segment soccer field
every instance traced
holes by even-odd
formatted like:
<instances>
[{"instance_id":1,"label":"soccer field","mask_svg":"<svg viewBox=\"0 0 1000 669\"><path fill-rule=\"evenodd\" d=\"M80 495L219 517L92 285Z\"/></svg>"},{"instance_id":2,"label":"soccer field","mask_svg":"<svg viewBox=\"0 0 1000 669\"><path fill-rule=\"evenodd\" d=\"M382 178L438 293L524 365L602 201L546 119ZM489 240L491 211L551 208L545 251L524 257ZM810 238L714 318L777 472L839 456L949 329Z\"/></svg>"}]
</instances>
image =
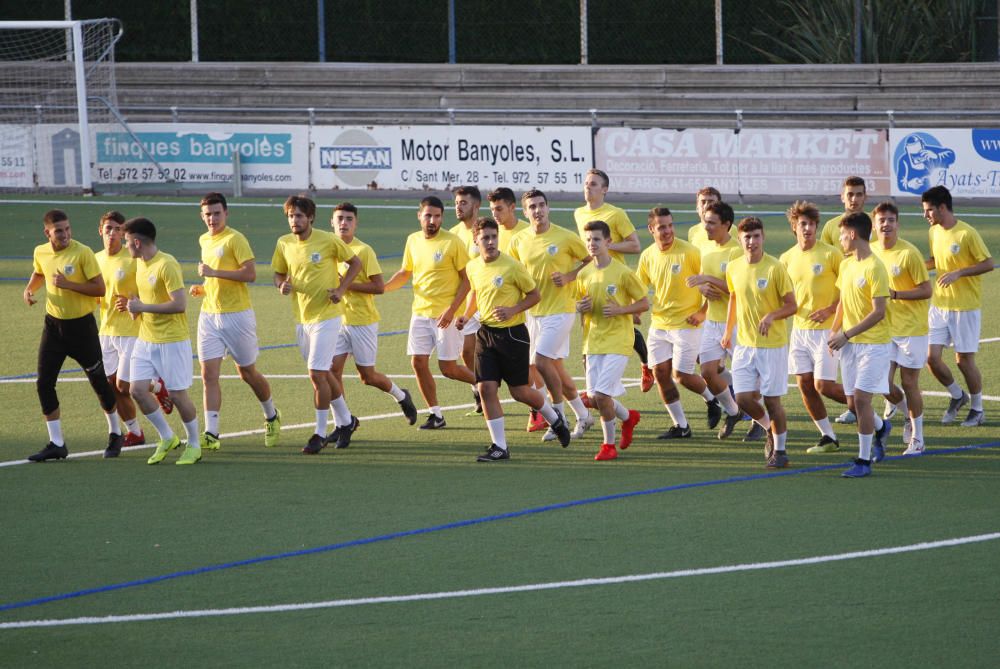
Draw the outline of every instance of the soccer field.
<instances>
[{"instance_id":1,"label":"soccer field","mask_svg":"<svg viewBox=\"0 0 1000 669\"><path fill-rule=\"evenodd\" d=\"M295 344L290 304L271 287L269 262L276 238L288 230L278 199L232 201L230 224L246 234L258 257L258 283L251 289L263 350L257 366L269 377L284 423L281 447L264 450L260 407L228 362L223 370L222 447L194 467L146 466L150 446L126 449L118 460L102 460L106 426L89 386L70 360L58 386L70 460L33 465L22 462L47 439L34 388L35 357L45 306L26 307L21 300L33 247L42 242L41 215L54 206L69 212L75 238L98 249L98 216L111 208L156 222L159 247L181 260L187 282L195 283L200 223L196 199L37 197L0 198L0 294L6 309L0 332L8 352L0 360L0 514L5 558L0 565L0 666L542 666L995 666L1000 648L1000 436L999 423L1000 275L985 275L981 349L987 424L978 428L939 425L946 393L924 372L927 455L903 458L898 418L888 457L867 480L844 480L839 474L857 449L853 426L836 425L843 451L814 457L804 452L818 437L794 387L787 394L789 470L765 470L761 442L719 441L706 427L702 400L681 391L695 437L680 444L655 440L670 422L655 393L638 391L639 361L630 361L626 404L643 412L634 443L616 462L593 462L601 436L594 430L565 450L525 432L526 407L505 403L511 462L485 466L474 461L489 443L482 417L465 416L472 402L467 386L439 378L437 386L449 428L429 434L407 425L392 398L346 379L347 402L362 421L349 449L300 454L313 426L312 392ZM359 201L359 236L377 251L387 278L398 267L405 236L417 228L415 199ZM411 294L408 289L376 298L382 317L378 368L418 395L404 346ZM793 242L779 205L736 208L765 218L768 252L776 256ZM977 227L995 257L1000 246L1000 213L956 206L958 216ZM904 208L901 235L927 252L926 224L913 206ZM691 203L670 203L681 237L695 218ZM553 222L572 228L571 202L553 202ZM637 226L645 222L645 204L626 206ZM318 221L328 221L333 199L321 199ZM188 316L193 339L199 302L191 299ZM574 376L582 373L578 354L566 361ZM200 380L190 389L201 414Z\"/></svg>"}]
</instances>

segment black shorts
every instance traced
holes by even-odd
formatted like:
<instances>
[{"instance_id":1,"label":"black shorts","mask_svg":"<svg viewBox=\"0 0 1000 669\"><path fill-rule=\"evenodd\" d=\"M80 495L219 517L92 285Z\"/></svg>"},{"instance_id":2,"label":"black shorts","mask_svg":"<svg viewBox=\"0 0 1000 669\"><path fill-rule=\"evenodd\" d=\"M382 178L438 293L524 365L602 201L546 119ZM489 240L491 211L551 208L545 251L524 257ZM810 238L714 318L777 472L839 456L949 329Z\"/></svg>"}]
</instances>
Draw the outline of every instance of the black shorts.
<instances>
[{"instance_id":1,"label":"black shorts","mask_svg":"<svg viewBox=\"0 0 1000 669\"><path fill-rule=\"evenodd\" d=\"M485 381L505 382L510 387L529 385L529 334L524 324L506 328L498 328L482 325L477 333L475 369L476 382Z\"/></svg>"}]
</instances>

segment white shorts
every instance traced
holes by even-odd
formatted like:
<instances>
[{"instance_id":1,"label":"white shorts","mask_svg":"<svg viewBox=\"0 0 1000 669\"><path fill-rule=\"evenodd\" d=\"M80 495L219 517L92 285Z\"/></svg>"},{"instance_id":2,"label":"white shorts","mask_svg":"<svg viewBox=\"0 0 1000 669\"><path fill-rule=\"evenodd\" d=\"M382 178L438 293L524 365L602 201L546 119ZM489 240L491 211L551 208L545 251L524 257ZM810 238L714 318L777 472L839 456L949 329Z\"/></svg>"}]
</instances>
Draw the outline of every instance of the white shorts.
<instances>
[{"instance_id":1,"label":"white shorts","mask_svg":"<svg viewBox=\"0 0 1000 669\"><path fill-rule=\"evenodd\" d=\"M944 310L931 306L929 310L928 320L929 324L929 345L954 345L955 352L962 353L977 353L981 326L981 313L979 309L967 311L958 311Z\"/></svg>"},{"instance_id":2,"label":"white shorts","mask_svg":"<svg viewBox=\"0 0 1000 669\"><path fill-rule=\"evenodd\" d=\"M837 381L840 353L832 351L829 347L828 342L830 329L799 329L793 328L789 348L788 368L791 373L796 375L812 373L815 379Z\"/></svg>"},{"instance_id":3,"label":"white shorts","mask_svg":"<svg viewBox=\"0 0 1000 669\"><path fill-rule=\"evenodd\" d=\"M628 363L629 357L621 354L587 354L586 359L586 383L589 396L597 392L613 397L618 397L625 394L625 389L622 383L622 378Z\"/></svg>"},{"instance_id":4,"label":"white shorts","mask_svg":"<svg viewBox=\"0 0 1000 669\"><path fill-rule=\"evenodd\" d=\"M725 360L726 356L731 356L731 351L723 348L721 342L723 336L725 332L725 323L716 321L706 320L702 327L702 331L699 355L701 362L716 360ZM736 342L736 336L738 327L734 326L732 341Z\"/></svg>"},{"instance_id":5,"label":"white shorts","mask_svg":"<svg viewBox=\"0 0 1000 669\"><path fill-rule=\"evenodd\" d=\"M193 377L192 368L192 351L190 339L167 343L151 343L138 338L133 349L131 364L131 381L163 379L166 388L170 391L186 390L191 386Z\"/></svg>"},{"instance_id":6,"label":"white shorts","mask_svg":"<svg viewBox=\"0 0 1000 669\"><path fill-rule=\"evenodd\" d=\"M239 367L248 367L256 362L259 352L255 315L251 308L240 312L222 313L213 313L201 312L198 323L198 356L200 362L223 358L227 353Z\"/></svg>"},{"instance_id":7,"label":"white shorts","mask_svg":"<svg viewBox=\"0 0 1000 669\"><path fill-rule=\"evenodd\" d=\"M788 347L772 348L759 348L742 346L737 344L734 351L732 365L733 388L736 393L743 393L758 390L765 397L784 396L788 389Z\"/></svg>"},{"instance_id":8,"label":"white shorts","mask_svg":"<svg viewBox=\"0 0 1000 669\"><path fill-rule=\"evenodd\" d=\"M127 383L131 381L131 359L137 337L123 336L100 335L99 339L101 343L103 360L106 376L117 375L117 379Z\"/></svg>"},{"instance_id":9,"label":"white shorts","mask_svg":"<svg viewBox=\"0 0 1000 669\"><path fill-rule=\"evenodd\" d=\"M650 328L647 337L649 367L653 366L672 360L672 370L679 373L691 374L695 373L702 339L702 332L700 328L665 330Z\"/></svg>"},{"instance_id":10,"label":"white shorts","mask_svg":"<svg viewBox=\"0 0 1000 669\"><path fill-rule=\"evenodd\" d=\"M412 315L409 327L407 346L407 354L411 356L418 355L431 355L436 349L438 361L455 361L462 350L464 341L462 332L456 328L454 321L446 328L438 328L436 318Z\"/></svg>"},{"instance_id":11,"label":"white shorts","mask_svg":"<svg viewBox=\"0 0 1000 669\"><path fill-rule=\"evenodd\" d=\"M916 336L892 337L890 359L901 367L912 369L922 369L926 363L928 356L928 335Z\"/></svg>"},{"instance_id":12,"label":"white shorts","mask_svg":"<svg viewBox=\"0 0 1000 669\"><path fill-rule=\"evenodd\" d=\"M891 344L869 344L848 342L842 350L841 363L841 371L845 395L852 395L856 389L875 394L884 394L889 392L889 385L888 378L890 363Z\"/></svg>"},{"instance_id":13,"label":"white shorts","mask_svg":"<svg viewBox=\"0 0 1000 669\"><path fill-rule=\"evenodd\" d=\"M481 314L477 311L465 324L460 332L464 336L471 336L477 334L481 326Z\"/></svg>"},{"instance_id":14,"label":"white shorts","mask_svg":"<svg viewBox=\"0 0 1000 669\"><path fill-rule=\"evenodd\" d=\"M537 317L527 314L526 319L530 340L530 361L535 364L537 355L552 359L566 359L569 355L569 347L572 330L575 320L575 314L571 312Z\"/></svg>"},{"instance_id":15,"label":"white shorts","mask_svg":"<svg viewBox=\"0 0 1000 669\"><path fill-rule=\"evenodd\" d=\"M342 324L342 316L313 323L296 325L296 338L301 357L306 361L308 370L330 370L335 350Z\"/></svg>"},{"instance_id":16,"label":"white shorts","mask_svg":"<svg viewBox=\"0 0 1000 669\"><path fill-rule=\"evenodd\" d=\"M356 365L364 367L375 367L378 347L378 338L379 322L367 325L359 326L346 325L341 328L334 352L335 357L347 354L353 355Z\"/></svg>"}]
</instances>

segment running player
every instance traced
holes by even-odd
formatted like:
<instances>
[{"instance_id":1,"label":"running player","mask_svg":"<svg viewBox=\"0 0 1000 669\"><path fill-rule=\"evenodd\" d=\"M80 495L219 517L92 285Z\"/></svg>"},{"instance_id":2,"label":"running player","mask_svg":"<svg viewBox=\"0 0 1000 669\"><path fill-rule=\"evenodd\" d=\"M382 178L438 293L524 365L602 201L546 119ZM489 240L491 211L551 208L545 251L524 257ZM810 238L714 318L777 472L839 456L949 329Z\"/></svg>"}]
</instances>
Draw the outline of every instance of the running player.
<instances>
[{"instance_id":1,"label":"running player","mask_svg":"<svg viewBox=\"0 0 1000 669\"><path fill-rule=\"evenodd\" d=\"M506 381L511 397L537 411L549 421L563 447L569 446L571 436L564 419L555 412L544 395L529 385L529 361L530 345L528 331L524 324L524 312L541 299L535 282L521 264L499 250L499 226L492 218L478 218L475 229L479 255L465 266L472 287L467 313L458 319L458 326L461 330L476 310L481 316L481 326L476 335L476 379L483 402L487 425L492 441L490 448L476 459L481 462L505 461L510 457L505 435L503 410L498 396L499 384Z\"/></svg>"},{"instance_id":2,"label":"running player","mask_svg":"<svg viewBox=\"0 0 1000 669\"><path fill-rule=\"evenodd\" d=\"M331 224L335 233L360 260L362 268L354 282L349 285L343 299L344 307L344 323L336 346L331 370L339 383L343 386L342 376L348 355L354 355L355 366L363 383L376 388L392 396L397 402L410 425L416 424L417 412L408 390L399 388L394 382L375 368L378 346L378 334L380 315L375 306L374 296L384 294L384 283L382 271L374 250L355 236L359 217L357 207L349 202L342 202L334 208ZM340 269L346 274L348 267L344 264Z\"/></svg>"},{"instance_id":3,"label":"running player","mask_svg":"<svg viewBox=\"0 0 1000 669\"><path fill-rule=\"evenodd\" d=\"M600 461L616 459L619 453L616 447L616 418L622 420L621 437L617 447L626 450L632 442L634 429L641 417L638 411L628 409L615 399L626 392L621 380L634 339L631 317L648 309L649 303L645 288L633 272L610 255L611 232L606 222L592 221L584 226L587 248L593 262L584 267L576 281L577 304L575 309L584 315L584 333L583 350L586 357L587 391L600 412L604 440L594 459Z\"/></svg>"},{"instance_id":4,"label":"running player","mask_svg":"<svg viewBox=\"0 0 1000 669\"><path fill-rule=\"evenodd\" d=\"M198 324L198 353L203 383L203 403L206 429L202 437L202 446L210 450L220 449L219 429L222 394L219 381L222 359L227 353L233 359L240 377L251 389L259 402L264 416L264 447L277 447L280 436L280 414L274 405L268 380L256 367L259 350L255 314L251 306L247 284L256 280L255 256L245 236L228 225L228 204L223 194L214 192L203 197L200 203L200 215L208 230L199 237L201 253L197 274L204 279L203 284L190 287L190 296L203 298Z\"/></svg>"},{"instance_id":5,"label":"running player","mask_svg":"<svg viewBox=\"0 0 1000 669\"><path fill-rule=\"evenodd\" d=\"M343 296L361 269L363 263L335 234L314 228L316 209L313 200L300 196L290 196L283 207L291 233L279 238L272 259L274 283L282 295L291 295L299 350L307 365L309 375L314 391L315 431L301 452L308 454L317 454L329 443L335 442L337 448L346 448L360 423L348 408L340 382L330 371L343 320ZM330 407L334 412L335 430L326 436ZM342 262L347 262L347 267L342 279L338 272Z\"/></svg>"},{"instance_id":6,"label":"running player","mask_svg":"<svg viewBox=\"0 0 1000 669\"><path fill-rule=\"evenodd\" d=\"M924 192L921 197L924 216L930 224L930 255L926 267L938 270L929 312L929 344L928 367L939 383L947 388L951 400L941 422L947 424L955 420L960 409L971 400L970 411L961 426L968 427L981 425L985 419L982 397L982 377L975 360L981 328L981 275L993 270L994 262L979 233L969 225L954 216L951 192L943 186L936 186ZM968 387L968 394L960 388L942 357L944 345L954 344L957 365Z\"/></svg>"},{"instance_id":7,"label":"running player","mask_svg":"<svg viewBox=\"0 0 1000 669\"><path fill-rule=\"evenodd\" d=\"M477 186L460 186L453 191L455 212L458 223L448 231L460 238L469 259L478 257L478 250L476 246L474 227L479 215L482 196ZM476 335L479 325L479 315L475 314L466 325L463 336L462 358L466 366L470 369L474 368L476 357ZM475 410L466 415L482 414L482 405L477 386L473 383L472 390L475 406Z\"/></svg>"},{"instance_id":8,"label":"running player","mask_svg":"<svg viewBox=\"0 0 1000 669\"><path fill-rule=\"evenodd\" d=\"M34 462L67 458L68 450L62 432L60 406L56 390L58 375L66 358L71 357L82 367L107 417L109 434L105 457L117 457L124 442L116 406L116 398L104 370L97 323L94 317L95 298L102 298L107 290L92 249L72 239L69 217L62 210L50 210L43 216L43 229L47 242L35 248L33 254L33 272L23 292L23 300L29 307L36 304L35 294L44 284L46 288L45 308L46 312L42 335L39 345L36 388L50 441L39 451L27 458Z\"/></svg>"},{"instance_id":9,"label":"running player","mask_svg":"<svg viewBox=\"0 0 1000 669\"><path fill-rule=\"evenodd\" d=\"M413 277L413 303L408 335L407 351L417 378L418 386L430 412L426 421L419 429L441 429L447 425L438 402L436 384L429 368L429 356L437 350L439 369L445 377L471 385L475 382L475 376L469 368L457 362L463 346L463 337L456 327L455 319L466 299L470 286L465 270L468 259L466 248L457 236L441 229L444 207L440 198L429 196L421 200L417 218L422 230L408 236L404 250L402 266L385 285L386 293L398 289Z\"/></svg>"}]
</instances>

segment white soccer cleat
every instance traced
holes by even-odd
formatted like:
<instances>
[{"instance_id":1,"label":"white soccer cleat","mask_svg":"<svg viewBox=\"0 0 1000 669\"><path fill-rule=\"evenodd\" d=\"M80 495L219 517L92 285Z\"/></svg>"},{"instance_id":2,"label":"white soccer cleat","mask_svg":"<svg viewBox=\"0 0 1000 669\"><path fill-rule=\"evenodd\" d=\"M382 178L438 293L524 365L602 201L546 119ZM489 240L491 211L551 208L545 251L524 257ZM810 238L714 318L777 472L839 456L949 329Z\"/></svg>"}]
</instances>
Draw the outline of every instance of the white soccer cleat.
<instances>
[{"instance_id":1,"label":"white soccer cleat","mask_svg":"<svg viewBox=\"0 0 1000 669\"><path fill-rule=\"evenodd\" d=\"M571 439L579 439L583 437L585 432L587 431L595 425L595 419L588 414L581 419L577 421L574 429L571 433Z\"/></svg>"},{"instance_id":2,"label":"white soccer cleat","mask_svg":"<svg viewBox=\"0 0 1000 669\"><path fill-rule=\"evenodd\" d=\"M835 418L835 423L846 424L852 424L856 422L856 415L852 411L848 410Z\"/></svg>"},{"instance_id":3,"label":"white soccer cleat","mask_svg":"<svg viewBox=\"0 0 1000 669\"><path fill-rule=\"evenodd\" d=\"M915 440L909 443L908 448L904 451L902 455L922 455L924 452L924 445L921 441Z\"/></svg>"}]
</instances>

